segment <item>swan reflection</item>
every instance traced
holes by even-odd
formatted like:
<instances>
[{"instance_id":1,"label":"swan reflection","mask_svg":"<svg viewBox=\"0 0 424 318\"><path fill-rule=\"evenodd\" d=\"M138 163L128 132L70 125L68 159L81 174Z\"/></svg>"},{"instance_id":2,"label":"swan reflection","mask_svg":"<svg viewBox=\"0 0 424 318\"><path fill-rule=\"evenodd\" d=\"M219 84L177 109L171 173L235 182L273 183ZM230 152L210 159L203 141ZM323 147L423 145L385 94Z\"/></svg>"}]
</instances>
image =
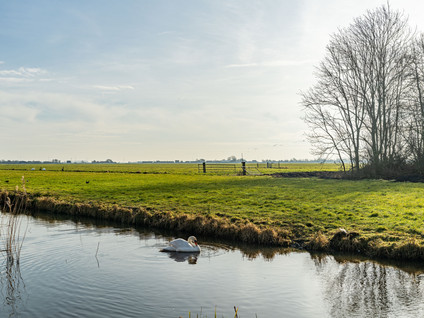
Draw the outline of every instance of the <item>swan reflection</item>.
<instances>
[{"instance_id":1,"label":"swan reflection","mask_svg":"<svg viewBox=\"0 0 424 318\"><path fill-rule=\"evenodd\" d=\"M170 252L172 253L168 253L169 257L170 258L177 262L187 262L192 265L197 264L197 262L199 254L197 253L188 253Z\"/></svg>"}]
</instances>

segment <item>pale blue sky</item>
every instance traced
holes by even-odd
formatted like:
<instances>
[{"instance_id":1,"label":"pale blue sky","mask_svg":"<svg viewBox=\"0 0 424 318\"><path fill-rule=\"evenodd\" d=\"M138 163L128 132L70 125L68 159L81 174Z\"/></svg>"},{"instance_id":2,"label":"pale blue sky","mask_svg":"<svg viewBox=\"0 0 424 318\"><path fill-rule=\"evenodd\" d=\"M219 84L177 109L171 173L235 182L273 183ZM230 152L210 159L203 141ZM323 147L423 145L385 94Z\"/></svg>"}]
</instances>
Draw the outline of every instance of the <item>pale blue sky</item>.
<instances>
[{"instance_id":1,"label":"pale blue sky","mask_svg":"<svg viewBox=\"0 0 424 318\"><path fill-rule=\"evenodd\" d=\"M109 158L117 161L219 159L234 155L256 160L269 159L313 158L304 134L307 129L301 118L299 91L305 90L314 83L313 70L322 58L331 33L351 23L353 18L387 2L380 0L298 0L240 1L116 0L78 0L60 1L21 0L17 1L0 1L0 128L2 147L0 159L43 160L101 160ZM391 7L405 12L412 26L424 32L424 2L409 0L391 0Z\"/></svg>"}]
</instances>

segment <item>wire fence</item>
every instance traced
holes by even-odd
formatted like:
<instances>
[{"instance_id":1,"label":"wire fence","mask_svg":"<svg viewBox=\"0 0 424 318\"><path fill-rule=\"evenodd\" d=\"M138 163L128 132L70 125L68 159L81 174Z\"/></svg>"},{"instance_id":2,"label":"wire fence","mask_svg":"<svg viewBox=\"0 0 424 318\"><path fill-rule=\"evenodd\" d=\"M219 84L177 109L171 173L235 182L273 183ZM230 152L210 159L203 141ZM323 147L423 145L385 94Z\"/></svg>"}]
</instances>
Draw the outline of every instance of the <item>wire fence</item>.
<instances>
[{"instance_id":1,"label":"wire fence","mask_svg":"<svg viewBox=\"0 0 424 318\"><path fill-rule=\"evenodd\" d=\"M236 173L237 169L241 170L241 165L231 164L225 164L205 163L201 163L203 164L198 164L198 172L201 173L206 173L211 172L209 173L217 172L221 172Z\"/></svg>"},{"instance_id":2,"label":"wire fence","mask_svg":"<svg viewBox=\"0 0 424 318\"><path fill-rule=\"evenodd\" d=\"M258 169L286 169L288 168L281 163L277 162L255 163L248 163L244 162L232 164L228 163L208 163L204 162L198 165L198 173L211 173L230 174L232 173L244 175L257 175L263 173Z\"/></svg>"}]
</instances>

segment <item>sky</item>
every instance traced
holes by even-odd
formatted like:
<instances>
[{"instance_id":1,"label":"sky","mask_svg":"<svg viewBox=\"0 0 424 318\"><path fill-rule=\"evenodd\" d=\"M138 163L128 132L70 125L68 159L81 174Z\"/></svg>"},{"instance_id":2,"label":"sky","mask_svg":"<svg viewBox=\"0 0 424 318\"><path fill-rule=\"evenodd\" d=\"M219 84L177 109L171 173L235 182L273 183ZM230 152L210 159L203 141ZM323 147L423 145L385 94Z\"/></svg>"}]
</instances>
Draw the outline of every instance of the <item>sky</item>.
<instances>
[{"instance_id":1,"label":"sky","mask_svg":"<svg viewBox=\"0 0 424 318\"><path fill-rule=\"evenodd\" d=\"M305 136L308 128L302 119L303 112L299 93L315 84L314 69L325 56L325 48L332 34L352 23L353 19L388 2L384 0L234 0L64 0L0 1L0 160L112 160L120 162L158 160L226 159L231 156L253 160L314 159ZM424 2L417 0L391 0L389 6L404 13L412 27L424 32Z\"/></svg>"}]
</instances>

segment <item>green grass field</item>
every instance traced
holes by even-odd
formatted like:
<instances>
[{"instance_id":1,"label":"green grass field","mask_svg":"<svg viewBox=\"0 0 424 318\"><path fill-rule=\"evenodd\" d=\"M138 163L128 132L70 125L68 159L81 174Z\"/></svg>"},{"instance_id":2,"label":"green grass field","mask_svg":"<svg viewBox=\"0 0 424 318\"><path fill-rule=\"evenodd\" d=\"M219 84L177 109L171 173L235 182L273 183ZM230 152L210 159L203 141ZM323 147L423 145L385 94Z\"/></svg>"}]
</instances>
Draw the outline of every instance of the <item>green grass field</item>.
<instances>
[{"instance_id":1,"label":"green grass field","mask_svg":"<svg viewBox=\"0 0 424 318\"><path fill-rule=\"evenodd\" d=\"M46 172L38 169L43 166L15 165L0 165L0 188L12 190L17 186L21 187L21 180L24 175L26 182L26 188L29 193L74 203L79 202L125 206L151 207L157 210L179 213L213 216L243 223L250 222L254 224L286 229L302 239L309 239L318 232L331 234L341 227L349 231L359 232L361 236L378 238L382 244L389 244L406 242L413 238L421 243L424 236L424 183L403 183L380 180L333 180L313 178L276 178L269 176L250 176L207 174L197 173L197 165L176 164L172 165L127 165L123 164L107 165L84 165L72 164L70 165L46 165ZM266 173L290 171L333 170L337 169L336 165L312 165L286 164L284 170L270 169L263 169Z\"/></svg>"},{"instance_id":2,"label":"green grass field","mask_svg":"<svg viewBox=\"0 0 424 318\"><path fill-rule=\"evenodd\" d=\"M197 175L199 171L199 164L44 164L0 164L0 171L5 170L30 171L34 169L39 172L43 167L48 171L60 171L63 169L68 172L72 171L79 172L101 172L124 173L155 174L182 174ZM264 174L279 172L288 172L311 171L321 170L330 171L334 171L339 169L339 165L327 163L326 164L312 163L282 163L273 165L274 168L267 168L267 163L246 163L247 170L255 173L260 172ZM227 170L224 169L219 171L213 171L212 174L223 175L234 174L233 169ZM228 166L236 166L237 172L241 172L241 163L234 164L225 164Z\"/></svg>"}]
</instances>

